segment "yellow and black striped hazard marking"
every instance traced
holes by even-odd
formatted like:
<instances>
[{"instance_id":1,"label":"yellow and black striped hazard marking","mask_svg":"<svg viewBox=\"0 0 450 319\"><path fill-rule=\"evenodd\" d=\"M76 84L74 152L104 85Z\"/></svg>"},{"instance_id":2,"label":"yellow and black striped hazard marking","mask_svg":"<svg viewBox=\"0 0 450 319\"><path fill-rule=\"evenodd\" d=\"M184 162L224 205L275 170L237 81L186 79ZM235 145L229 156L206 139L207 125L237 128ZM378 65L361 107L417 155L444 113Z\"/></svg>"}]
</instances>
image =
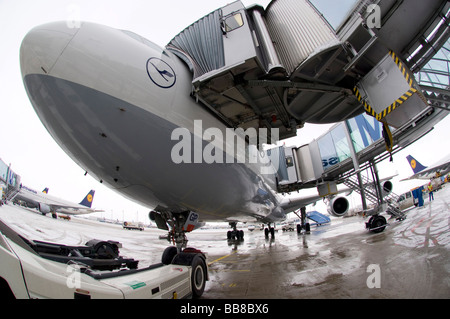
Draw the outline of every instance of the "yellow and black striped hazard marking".
<instances>
[{"instance_id":1,"label":"yellow and black striped hazard marking","mask_svg":"<svg viewBox=\"0 0 450 319\"><path fill-rule=\"evenodd\" d=\"M370 115L374 117L379 121L380 121L402 104L410 97L415 93L419 93L418 92L415 88L412 88L386 108L386 109L379 113L376 113L374 109L364 100L363 100L361 95L357 87L354 88L354 93L356 96L359 102L363 104L364 107L366 112Z\"/></svg>"},{"instance_id":2,"label":"yellow and black striped hazard marking","mask_svg":"<svg viewBox=\"0 0 450 319\"><path fill-rule=\"evenodd\" d=\"M397 65L400 71L405 78L410 88L410 89L380 113L376 113L376 112L362 97L356 85L353 91L358 100L364 107L366 112L370 115L375 117L379 122L409 99L413 94L417 93L422 100L427 104L426 98L418 90L413 87L413 76L409 72L404 64L397 56L393 51L389 51L389 54L393 60Z\"/></svg>"}]
</instances>

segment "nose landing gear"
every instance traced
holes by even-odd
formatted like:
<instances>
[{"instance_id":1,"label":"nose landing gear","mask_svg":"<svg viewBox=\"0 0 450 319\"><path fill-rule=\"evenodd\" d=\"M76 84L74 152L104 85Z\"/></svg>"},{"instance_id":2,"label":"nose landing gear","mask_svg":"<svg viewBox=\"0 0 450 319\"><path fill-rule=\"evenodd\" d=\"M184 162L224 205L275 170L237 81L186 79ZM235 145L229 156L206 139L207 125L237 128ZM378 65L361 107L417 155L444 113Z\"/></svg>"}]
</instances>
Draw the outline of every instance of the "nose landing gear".
<instances>
[{"instance_id":1,"label":"nose landing gear","mask_svg":"<svg viewBox=\"0 0 450 319\"><path fill-rule=\"evenodd\" d=\"M198 214L189 211L178 213L173 213L169 211L164 209L160 209L160 211L151 211L149 214L149 218L156 223L158 228L164 230L168 230L167 240L176 246L178 254L179 253L186 248L188 240L185 234L192 231L196 228L199 228L205 224L198 221Z\"/></svg>"},{"instance_id":2,"label":"nose landing gear","mask_svg":"<svg viewBox=\"0 0 450 319\"><path fill-rule=\"evenodd\" d=\"M209 279L205 253L201 251L193 248L186 248L188 240L185 233L193 231L195 228L199 228L204 225L198 221L198 213L190 212L173 213L165 209L157 209L160 211L150 211L149 218L156 223L158 228L168 231L167 240L176 246L166 247L163 253L161 260L163 264L168 265L170 264L179 265L191 266L191 282L192 294L195 299L201 297L204 291L206 283Z\"/></svg>"}]
</instances>

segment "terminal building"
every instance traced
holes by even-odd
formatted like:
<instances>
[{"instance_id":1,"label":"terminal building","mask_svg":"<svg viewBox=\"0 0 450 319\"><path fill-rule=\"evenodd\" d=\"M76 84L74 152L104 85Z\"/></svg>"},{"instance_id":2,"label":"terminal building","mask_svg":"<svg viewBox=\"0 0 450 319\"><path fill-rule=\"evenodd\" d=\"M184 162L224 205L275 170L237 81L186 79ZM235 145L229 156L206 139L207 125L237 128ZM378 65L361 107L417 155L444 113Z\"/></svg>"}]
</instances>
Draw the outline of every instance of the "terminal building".
<instances>
[{"instance_id":1,"label":"terminal building","mask_svg":"<svg viewBox=\"0 0 450 319\"><path fill-rule=\"evenodd\" d=\"M11 165L7 165L1 158L0 161L0 187L1 195L0 202L6 201L14 197L17 192L18 192L20 188L21 180L20 176L15 173L15 172L11 170Z\"/></svg>"}]
</instances>

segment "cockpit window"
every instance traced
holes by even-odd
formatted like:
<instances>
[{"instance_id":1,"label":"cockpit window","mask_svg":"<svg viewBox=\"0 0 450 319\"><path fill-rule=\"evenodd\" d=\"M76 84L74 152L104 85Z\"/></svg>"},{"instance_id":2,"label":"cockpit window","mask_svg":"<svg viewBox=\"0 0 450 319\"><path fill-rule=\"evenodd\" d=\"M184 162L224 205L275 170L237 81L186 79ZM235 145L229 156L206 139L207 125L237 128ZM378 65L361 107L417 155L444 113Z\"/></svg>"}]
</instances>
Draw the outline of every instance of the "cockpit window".
<instances>
[{"instance_id":1,"label":"cockpit window","mask_svg":"<svg viewBox=\"0 0 450 319\"><path fill-rule=\"evenodd\" d=\"M167 52L161 47L156 44L137 34L133 32L126 30L121 30L122 32L135 40L143 44L168 56Z\"/></svg>"},{"instance_id":2,"label":"cockpit window","mask_svg":"<svg viewBox=\"0 0 450 319\"><path fill-rule=\"evenodd\" d=\"M140 42L142 42L142 37L135 33L127 30L121 30L123 33L136 40Z\"/></svg>"}]
</instances>

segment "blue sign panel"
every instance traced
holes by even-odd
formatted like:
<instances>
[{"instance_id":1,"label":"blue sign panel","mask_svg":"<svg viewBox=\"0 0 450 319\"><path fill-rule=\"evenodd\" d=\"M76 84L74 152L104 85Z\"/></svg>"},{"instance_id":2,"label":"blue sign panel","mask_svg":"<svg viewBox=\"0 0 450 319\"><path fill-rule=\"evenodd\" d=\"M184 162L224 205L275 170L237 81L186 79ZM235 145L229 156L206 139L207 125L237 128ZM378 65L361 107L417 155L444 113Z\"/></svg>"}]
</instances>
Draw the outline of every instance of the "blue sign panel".
<instances>
[{"instance_id":1,"label":"blue sign panel","mask_svg":"<svg viewBox=\"0 0 450 319\"><path fill-rule=\"evenodd\" d=\"M382 124L373 117L366 114L363 114L347 121L347 123L356 153L368 147L378 140L382 138Z\"/></svg>"},{"instance_id":2,"label":"blue sign panel","mask_svg":"<svg viewBox=\"0 0 450 319\"><path fill-rule=\"evenodd\" d=\"M318 139L318 144L321 156L323 167L325 171L329 169L333 166L343 161L351 156L351 150L349 146L345 130L348 129L356 153L357 153L373 144L375 142L382 138L382 124L373 117L366 114L362 114L345 122L340 124Z\"/></svg>"}]
</instances>

